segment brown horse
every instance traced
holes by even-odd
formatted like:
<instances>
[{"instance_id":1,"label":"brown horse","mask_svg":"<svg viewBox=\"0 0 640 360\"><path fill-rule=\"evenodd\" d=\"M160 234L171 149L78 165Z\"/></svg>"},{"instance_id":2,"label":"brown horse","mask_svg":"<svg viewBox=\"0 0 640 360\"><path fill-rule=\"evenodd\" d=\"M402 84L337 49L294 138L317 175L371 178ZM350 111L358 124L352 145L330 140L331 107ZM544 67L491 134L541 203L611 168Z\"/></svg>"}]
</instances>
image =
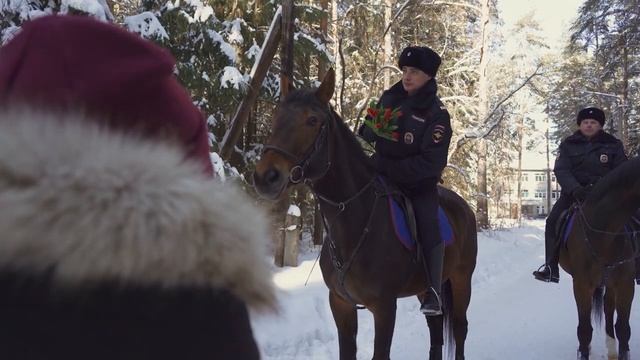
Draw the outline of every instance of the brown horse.
<instances>
[{"instance_id":1,"label":"brown horse","mask_svg":"<svg viewBox=\"0 0 640 360\"><path fill-rule=\"evenodd\" d=\"M635 258L637 250L627 236L620 234L625 230L625 225L640 206L640 159L636 158L620 165L599 182L578 210L574 224L567 241L567 247L561 250L560 264L573 278L573 289L579 317L577 332L579 341L578 360L589 360L589 351L592 334L591 318L592 312L596 320L600 319L604 308L609 359L629 360L629 349L630 329L629 320L634 291ZM616 350L615 343L616 336L619 342ZM614 313L618 315L614 326Z\"/></svg>"},{"instance_id":2,"label":"brown horse","mask_svg":"<svg viewBox=\"0 0 640 360\"><path fill-rule=\"evenodd\" d=\"M389 359L395 322L397 297L422 296L426 290L423 266L394 237L385 191L376 180L377 175L371 162L350 130L330 107L329 102L334 90L334 73L331 69L318 89L293 91L280 105L273 122L272 133L254 173L255 188L263 196L276 199L292 184L303 182L317 195L328 232L321 253L320 264L324 280L330 291L329 301L338 332L340 360L356 359L356 345L357 323L356 304L364 306L373 313L375 325L374 360ZM455 339L455 359L464 359L464 344L467 333L467 311L471 293L471 279L475 266L477 250L477 240L475 216L466 202L450 190L439 188L440 202L454 227L455 243L446 248L444 271L445 314L448 327L448 343L453 345L452 332ZM427 317L431 339L430 360L442 359L444 316Z\"/></svg>"}]
</instances>

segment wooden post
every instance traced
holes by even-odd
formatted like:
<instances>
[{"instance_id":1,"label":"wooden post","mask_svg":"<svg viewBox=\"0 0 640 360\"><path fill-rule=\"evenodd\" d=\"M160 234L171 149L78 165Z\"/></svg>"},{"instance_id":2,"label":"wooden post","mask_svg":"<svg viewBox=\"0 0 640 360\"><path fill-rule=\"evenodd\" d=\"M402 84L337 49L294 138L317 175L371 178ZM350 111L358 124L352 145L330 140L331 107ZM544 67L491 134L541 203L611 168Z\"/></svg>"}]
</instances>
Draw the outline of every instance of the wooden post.
<instances>
[{"instance_id":1,"label":"wooden post","mask_svg":"<svg viewBox=\"0 0 640 360\"><path fill-rule=\"evenodd\" d=\"M294 31L293 0L283 0L282 6L280 47L281 65L280 101L285 98L293 84L293 37ZM278 201L272 210L272 215L276 222L274 225L275 229L279 229L279 233L276 239L276 247L275 262L277 266L285 266L293 255L289 253L295 250L296 264L297 262L297 242L294 249L287 249L287 231L281 230L287 228L285 215L288 207L288 191Z\"/></svg>"},{"instance_id":2,"label":"wooden post","mask_svg":"<svg viewBox=\"0 0 640 360\"><path fill-rule=\"evenodd\" d=\"M259 58L255 62L250 75L250 80L247 93L239 105L233 118L229 129L223 138L220 152L220 156L226 160L230 159L234 148L240 137L243 128L256 101L264 79L275 55L278 45L282 28L282 13L280 8L274 17L267 35L262 46Z\"/></svg>"},{"instance_id":3,"label":"wooden post","mask_svg":"<svg viewBox=\"0 0 640 360\"><path fill-rule=\"evenodd\" d=\"M301 216L300 209L295 207L291 206L286 216L284 232L284 249L283 266L298 266L298 255L299 243L301 239Z\"/></svg>"},{"instance_id":4,"label":"wooden post","mask_svg":"<svg viewBox=\"0 0 640 360\"><path fill-rule=\"evenodd\" d=\"M312 237L314 245L323 245L324 230L324 226L321 211L320 213L319 201L316 199L314 199L314 212L313 235Z\"/></svg>"},{"instance_id":5,"label":"wooden post","mask_svg":"<svg viewBox=\"0 0 640 360\"><path fill-rule=\"evenodd\" d=\"M274 242L274 264L279 267L285 266L285 250L286 246L285 241L285 226L287 210L289 206L288 196L288 192L284 192L276 202L272 204L271 211L271 226L272 238Z\"/></svg>"}]
</instances>

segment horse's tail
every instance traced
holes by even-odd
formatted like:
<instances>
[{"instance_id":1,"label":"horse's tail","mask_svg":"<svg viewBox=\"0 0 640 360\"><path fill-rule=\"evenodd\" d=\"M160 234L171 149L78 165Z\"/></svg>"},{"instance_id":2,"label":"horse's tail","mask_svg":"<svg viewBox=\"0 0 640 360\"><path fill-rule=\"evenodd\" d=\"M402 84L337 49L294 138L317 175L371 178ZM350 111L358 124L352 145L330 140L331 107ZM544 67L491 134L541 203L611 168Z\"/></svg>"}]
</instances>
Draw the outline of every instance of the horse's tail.
<instances>
[{"instance_id":1,"label":"horse's tail","mask_svg":"<svg viewBox=\"0 0 640 360\"><path fill-rule=\"evenodd\" d=\"M596 288L593 293L592 300L592 318L596 325L600 327L602 324L602 320L604 313L604 297L605 287L601 286Z\"/></svg>"},{"instance_id":2,"label":"horse's tail","mask_svg":"<svg viewBox=\"0 0 640 360\"><path fill-rule=\"evenodd\" d=\"M453 322L453 294L450 279L442 284L443 317L444 335L444 340L447 357L449 359L453 359L456 351L455 346L455 342Z\"/></svg>"}]
</instances>

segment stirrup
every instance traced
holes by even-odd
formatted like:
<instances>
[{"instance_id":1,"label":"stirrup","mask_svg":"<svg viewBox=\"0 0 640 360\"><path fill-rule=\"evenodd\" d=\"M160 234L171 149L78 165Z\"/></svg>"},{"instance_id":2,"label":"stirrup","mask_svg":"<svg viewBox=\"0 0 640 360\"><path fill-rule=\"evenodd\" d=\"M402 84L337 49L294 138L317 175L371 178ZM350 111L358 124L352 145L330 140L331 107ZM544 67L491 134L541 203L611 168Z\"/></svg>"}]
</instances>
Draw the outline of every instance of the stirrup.
<instances>
[{"instance_id":1,"label":"stirrup","mask_svg":"<svg viewBox=\"0 0 640 360\"><path fill-rule=\"evenodd\" d=\"M546 264L544 264L538 268L538 270L533 272L535 279L545 282L548 282L559 283L559 276L553 276L553 274L550 266ZM545 274L545 270L548 271L548 274Z\"/></svg>"},{"instance_id":2,"label":"stirrup","mask_svg":"<svg viewBox=\"0 0 640 360\"><path fill-rule=\"evenodd\" d=\"M438 316L443 314L442 307L442 303L440 295L439 295L432 286L428 289L430 290L430 294L426 296L434 296L437 304L439 308L438 310L428 309L425 307L426 303L426 300L422 305L421 303L420 311L426 316Z\"/></svg>"}]
</instances>

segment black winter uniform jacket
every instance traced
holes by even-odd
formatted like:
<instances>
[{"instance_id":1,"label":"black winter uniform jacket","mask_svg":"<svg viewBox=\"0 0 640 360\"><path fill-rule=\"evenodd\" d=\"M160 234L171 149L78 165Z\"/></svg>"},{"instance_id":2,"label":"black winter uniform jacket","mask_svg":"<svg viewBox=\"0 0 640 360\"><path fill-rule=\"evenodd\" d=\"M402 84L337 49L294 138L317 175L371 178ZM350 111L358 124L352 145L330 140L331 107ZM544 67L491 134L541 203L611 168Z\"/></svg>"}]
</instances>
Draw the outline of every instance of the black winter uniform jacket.
<instances>
[{"instance_id":1,"label":"black winter uniform jacket","mask_svg":"<svg viewBox=\"0 0 640 360\"><path fill-rule=\"evenodd\" d=\"M590 140L583 135L578 130L574 134L568 137L560 144L558 156L555 163L554 172L562 188L562 192L566 194L571 194L577 188L581 186L587 186L595 184L598 180L627 159L621 141L604 131L600 131L595 137Z\"/></svg>"},{"instance_id":2,"label":"black winter uniform jacket","mask_svg":"<svg viewBox=\"0 0 640 360\"><path fill-rule=\"evenodd\" d=\"M452 133L449 114L443 104L437 96L437 84L433 78L415 94L410 97L404 89L401 82L397 83L388 90L384 92L379 101L384 107L394 109L400 106L402 114L398 120L399 141L393 141L378 137L371 129L363 125L359 130L359 134L368 142L375 142L376 154L375 156L378 170L400 185L408 185L413 186L438 179L447 163L448 150Z\"/></svg>"}]
</instances>

